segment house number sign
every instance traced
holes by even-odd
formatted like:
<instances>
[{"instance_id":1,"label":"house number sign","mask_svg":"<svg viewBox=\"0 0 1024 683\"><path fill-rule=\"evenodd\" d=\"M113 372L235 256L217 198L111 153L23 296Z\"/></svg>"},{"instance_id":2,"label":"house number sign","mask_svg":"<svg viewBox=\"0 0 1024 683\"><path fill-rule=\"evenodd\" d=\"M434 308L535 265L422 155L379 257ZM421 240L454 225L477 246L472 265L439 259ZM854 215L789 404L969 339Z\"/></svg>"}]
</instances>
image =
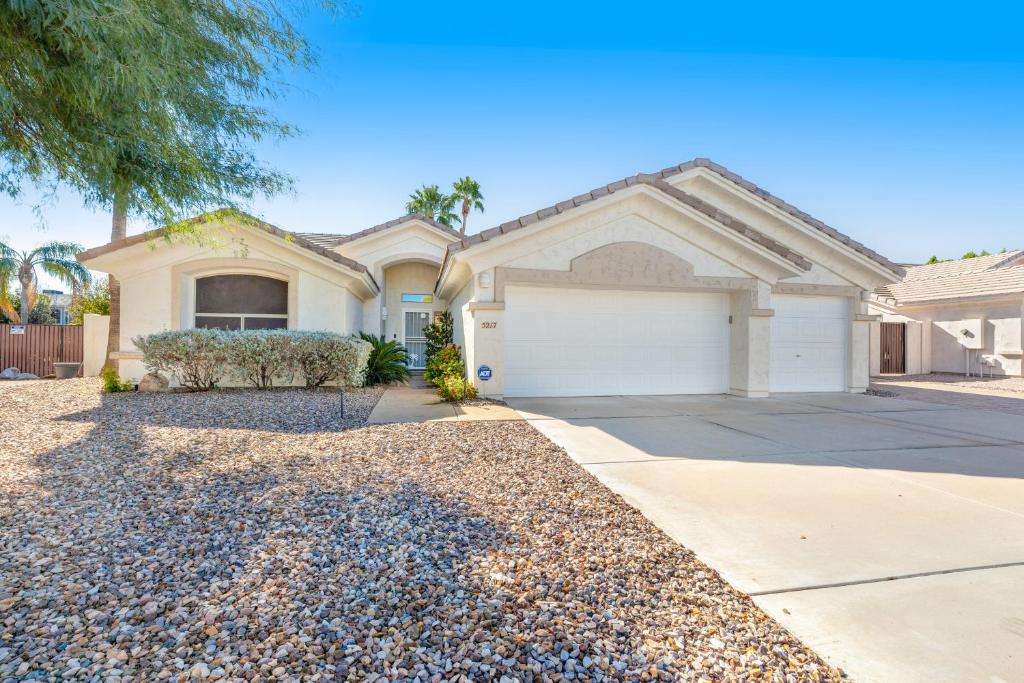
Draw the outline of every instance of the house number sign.
<instances>
[{"instance_id":1,"label":"house number sign","mask_svg":"<svg viewBox=\"0 0 1024 683\"><path fill-rule=\"evenodd\" d=\"M493 329L497 328L498 324L496 321L481 321L481 329Z\"/></svg>"}]
</instances>

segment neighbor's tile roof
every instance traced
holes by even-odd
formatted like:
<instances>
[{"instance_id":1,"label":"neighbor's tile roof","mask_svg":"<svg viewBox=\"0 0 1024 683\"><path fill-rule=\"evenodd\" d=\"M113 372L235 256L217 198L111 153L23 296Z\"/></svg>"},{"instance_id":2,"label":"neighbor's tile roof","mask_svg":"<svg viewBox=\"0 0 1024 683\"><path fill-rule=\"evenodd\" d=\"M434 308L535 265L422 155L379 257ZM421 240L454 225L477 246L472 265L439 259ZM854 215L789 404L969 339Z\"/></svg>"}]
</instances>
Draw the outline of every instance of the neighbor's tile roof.
<instances>
[{"instance_id":1,"label":"neighbor's tile roof","mask_svg":"<svg viewBox=\"0 0 1024 683\"><path fill-rule=\"evenodd\" d=\"M903 281L933 279L986 271L999 268L1009 263L1024 254L1021 250L1012 251L966 259L939 262L934 264L918 265L907 268L907 273Z\"/></svg>"},{"instance_id":2,"label":"neighbor's tile roof","mask_svg":"<svg viewBox=\"0 0 1024 683\"><path fill-rule=\"evenodd\" d=\"M875 289L875 296L883 300L888 299L899 305L904 304L1024 293L1024 265L1010 265L1024 256L1024 252L1018 250L999 254L911 267L907 269L907 275L902 281Z\"/></svg>"},{"instance_id":3,"label":"neighbor's tile roof","mask_svg":"<svg viewBox=\"0 0 1024 683\"><path fill-rule=\"evenodd\" d=\"M706 202L667 183L665 179L696 168L705 168L730 181L872 260L896 275L903 276L904 269L858 242L782 200L722 166L705 158L699 158L667 168L655 173L635 175L593 190L474 235L466 237L448 247L449 253L461 250L574 208L626 188L641 184L651 186L668 194L805 269L810 269L810 263L806 258L773 239Z\"/></svg>"},{"instance_id":4,"label":"neighbor's tile roof","mask_svg":"<svg viewBox=\"0 0 1024 683\"><path fill-rule=\"evenodd\" d=\"M431 218L420 214L409 214L399 218L350 234L306 233L295 233L299 236L311 242L330 249L375 233L379 232L416 220L426 223L449 234L455 239L460 239L464 236L457 230L437 222Z\"/></svg>"}]
</instances>

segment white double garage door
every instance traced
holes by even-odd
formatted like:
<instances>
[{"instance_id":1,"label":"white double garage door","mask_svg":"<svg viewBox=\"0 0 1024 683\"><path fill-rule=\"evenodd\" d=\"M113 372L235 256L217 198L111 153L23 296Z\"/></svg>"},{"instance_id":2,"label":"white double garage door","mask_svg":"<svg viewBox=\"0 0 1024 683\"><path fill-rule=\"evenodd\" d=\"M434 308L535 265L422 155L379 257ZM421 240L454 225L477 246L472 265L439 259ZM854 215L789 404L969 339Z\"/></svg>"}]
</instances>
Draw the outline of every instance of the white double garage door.
<instances>
[{"instance_id":1,"label":"white double garage door","mask_svg":"<svg viewBox=\"0 0 1024 683\"><path fill-rule=\"evenodd\" d=\"M724 393L730 389L730 310L728 294L521 287L506 288L504 387L505 396L575 396ZM773 299L770 387L771 392L842 391L846 389L847 343L849 333L848 310L845 298L777 295Z\"/></svg>"}]
</instances>

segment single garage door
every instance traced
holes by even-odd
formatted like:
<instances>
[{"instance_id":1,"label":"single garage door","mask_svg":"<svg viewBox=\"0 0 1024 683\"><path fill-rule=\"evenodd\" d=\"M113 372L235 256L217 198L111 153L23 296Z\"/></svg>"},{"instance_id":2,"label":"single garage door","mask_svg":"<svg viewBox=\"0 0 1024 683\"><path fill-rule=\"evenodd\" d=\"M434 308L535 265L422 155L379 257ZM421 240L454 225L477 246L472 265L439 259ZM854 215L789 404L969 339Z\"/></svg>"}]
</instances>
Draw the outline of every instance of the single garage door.
<instances>
[{"instance_id":1,"label":"single garage door","mask_svg":"<svg viewBox=\"0 0 1024 683\"><path fill-rule=\"evenodd\" d=\"M771 324L772 344L770 376L770 391L775 392L818 392L846 390L847 345L850 327L848 299L841 297L774 295L772 302L775 313Z\"/></svg>"},{"instance_id":2,"label":"single garage door","mask_svg":"<svg viewBox=\"0 0 1024 683\"><path fill-rule=\"evenodd\" d=\"M729 299L723 294L581 290L558 288L510 287L506 288L504 393L508 396L582 396L648 394L721 393L729 389Z\"/></svg>"}]
</instances>

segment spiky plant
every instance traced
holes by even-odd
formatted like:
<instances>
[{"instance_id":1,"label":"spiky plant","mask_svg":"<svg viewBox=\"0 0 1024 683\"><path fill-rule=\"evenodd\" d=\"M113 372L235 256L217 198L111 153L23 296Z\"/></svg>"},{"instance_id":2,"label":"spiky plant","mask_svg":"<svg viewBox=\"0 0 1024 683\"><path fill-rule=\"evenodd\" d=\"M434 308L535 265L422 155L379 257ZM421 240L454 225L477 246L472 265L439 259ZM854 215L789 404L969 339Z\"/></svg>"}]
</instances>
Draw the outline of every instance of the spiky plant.
<instances>
[{"instance_id":1,"label":"spiky plant","mask_svg":"<svg viewBox=\"0 0 1024 683\"><path fill-rule=\"evenodd\" d=\"M406 381L410 377L407 365L408 355L404 346L395 340L388 340L382 335L376 335L360 332L360 338L370 343L372 347L367 365L365 385L387 384Z\"/></svg>"}]
</instances>

